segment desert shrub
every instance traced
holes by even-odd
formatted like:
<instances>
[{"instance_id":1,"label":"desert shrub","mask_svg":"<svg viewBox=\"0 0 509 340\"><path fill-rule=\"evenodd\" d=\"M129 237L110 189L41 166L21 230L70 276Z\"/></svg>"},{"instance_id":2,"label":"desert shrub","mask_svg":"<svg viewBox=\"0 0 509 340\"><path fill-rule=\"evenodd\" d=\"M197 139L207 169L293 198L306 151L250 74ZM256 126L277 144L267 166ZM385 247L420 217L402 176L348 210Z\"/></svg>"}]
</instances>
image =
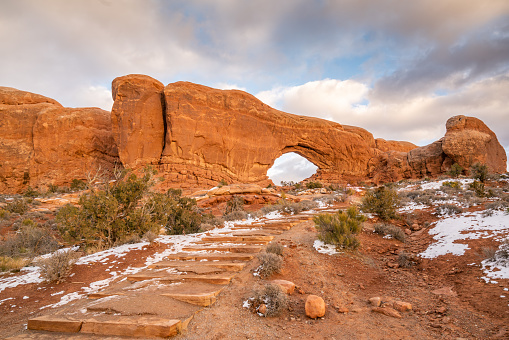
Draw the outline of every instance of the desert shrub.
<instances>
[{"instance_id":1,"label":"desert shrub","mask_svg":"<svg viewBox=\"0 0 509 340\"><path fill-rule=\"evenodd\" d=\"M261 211L264 215L274 211L280 210L282 205L278 204L266 204L268 205L264 205L261 209Z\"/></svg>"},{"instance_id":2,"label":"desert shrub","mask_svg":"<svg viewBox=\"0 0 509 340\"><path fill-rule=\"evenodd\" d=\"M23 196L28 197L37 197L41 196L41 193L33 189L33 188L29 186L25 191L23 194Z\"/></svg>"},{"instance_id":3,"label":"desert shrub","mask_svg":"<svg viewBox=\"0 0 509 340\"><path fill-rule=\"evenodd\" d=\"M49 282L59 283L63 281L69 275L73 265L79 257L75 250L69 249L67 250L57 251L49 257L43 259L37 262L40 268L41 277L46 281Z\"/></svg>"},{"instance_id":4,"label":"desert shrub","mask_svg":"<svg viewBox=\"0 0 509 340\"><path fill-rule=\"evenodd\" d=\"M360 243L356 236L357 234L361 232L363 223L366 219L365 215L360 214L354 206L350 206L346 212L340 210L335 214L322 214L316 215L313 219L315 226L319 233L319 239L325 243L335 245L338 247L348 249L355 249L359 247Z\"/></svg>"},{"instance_id":5,"label":"desert shrub","mask_svg":"<svg viewBox=\"0 0 509 340\"><path fill-rule=\"evenodd\" d=\"M442 184L443 187L448 187L454 189L461 190L461 184L459 182L453 181L446 181L442 182Z\"/></svg>"},{"instance_id":6,"label":"desert shrub","mask_svg":"<svg viewBox=\"0 0 509 340\"><path fill-rule=\"evenodd\" d=\"M463 167L461 167L458 163L454 163L451 167L450 171L448 173L451 177L456 178L463 173Z\"/></svg>"},{"instance_id":7,"label":"desert shrub","mask_svg":"<svg viewBox=\"0 0 509 340\"><path fill-rule=\"evenodd\" d=\"M244 211L244 207L245 202L243 198L239 196L234 196L227 202L225 210L223 214L223 215L227 215L235 211Z\"/></svg>"},{"instance_id":8,"label":"desert shrub","mask_svg":"<svg viewBox=\"0 0 509 340\"><path fill-rule=\"evenodd\" d=\"M84 190L87 188L87 184L82 180L78 179L73 179L70 185L70 190L73 191L79 191Z\"/></svg>"},{"instance_id":9,"label":"desert shrub","mask_svg":"<svg viewBox=\"0 0 509 340\"><path fill-rule=\"evenodd\" d=\"M48 230L34 226L35 225L23 225L19 228L18 232L0 243L0 255L12 257L32 257L52 252L58 248L58 243Z\"/></svg>"},{"instance_id":10,"label":"desert shrub","mask_svg":"<svg viewBox=\"0 0 509 340\"><path fill-rule=\"evenodd\" d=\"M226 221L232 221L239 220L243 220L248 218L248 213L245 211L235 210L237 211L233 211L223 216L223 219Z\"/></svg>"},{"instance_id":11,"label":"desert shrub","mask_svg":"<svg viewBox=\"0 0 509 340\"><path fill-rule=\"evenodd\" d=\"M21 269L29 264L31 260L27 258L19 257L11 258L13 257L4 256L0 256L0 271L3 272L8 271L17 272L21 270Z\"/></svg>"},{"instance_id":12,"label":"desert shrub","mask_svg":"<svg viewBox=\"0 0 509 340\"><path fill-rule=\"evenodd\" d=\"M469 189L471 189L475 193L477 197L485 197L486 195L484 182L475 180L473 182L469 184Z\"/></svg>"},{"instance_id":13,"label":"desert shrub","mask_svg":"<svg viewBox=\"0 0 509 340\"><path fill-rule=\"evenodd\" d=\"M481 183L485 182L488 176L488 169L486 165L484 164L479 163L475 163L475 164L471 166L470 171L471 177L476 180L480 181Z\"/></svg>"},{"instance_id":14,"label":"desert shrub","mask_svg":"<svg viewBox=\"0 0 509 340\"><path fill-rule=\"evenodd\" d=\"M212 226L216 226L223 225L224 221L224 219L220 217L218 217L210 213L208 214L203 214L202 217L202 224L209 224Z\"/></svg>"},{"instance_id":15,"label":"desert shrub","mask_svg":"<svg viewBox=\"0 0 509 340\"><path fill-rule=\"evenodd\" d=\"M283 200L282 201L280 205L280 211L285 214L297 214L303 211L309 210L314 208L318 206L318 203L314 201L310 200L305 200L298 202L294 202Z\"/></svg>"},{"instance_id":16,"label":"desert shrub","mask_svg":"<svg viewBox=\"0 0 509 340\"><path fill-rule=\"evenodd\" d=\"M499 247L498 249L490 248L492 247L484 248L482 249L484 258L485 258L487 262L497 262L497 263L502 265L507 266L509 265L509 239L505 239Z\"/></svg>"},{"instance_id":17,"label":"desert shrub","mask_svg":"<svg viewBox=\"0 0 509 340\"><path fill-rule=\"evenodd\" d=\"M143 235L143 239L150 243L151 245L157 238L158 236L159 235L151 230L149 230Z\"/></svg>"},{"instance_id":18,"label":"desert shrub","mask_svg":"<svg viewBox=\"0 0 509 340\"><path fill-rule=\"evenodd\" d=\"M307 189L311 189L322 188L323 186L323 184L322 183L318 181L314 182L312 181L310 181L305 184Z\"/></svg>"},{"instance_id":19,"label":"desert shrub","mask_svg":"<svg viewBox=\"0 0 509 340\"><path fill-rule=\"evenodd\" d=\"M257 270L258 270L259 275L263 278L271 277L270 276L275 273L279 273L282 269L283 261L281 257L273 253L263 252L258 255L258 260L259 258L260 265Z\"/></svg>"},{"instance_id":20,"label":"desert shrub","mask_svg":"<svg viewBox=\"0 0 509 340\"><path fill-rule=\"evenodd\" d=\"M456 205L452 204L442 204L435 208L435 210L437 215L451 215L458 214L463 212L463 209L460 207Z\"/></svg>"},{"instance_id":21,"label":"desert shrub","mask_svg":"<svg viewBox=\"0 0 509 340\"><path fill-rule=\"evenodd\" d=\"M266 250L267 253L272 253L281 256L283 256L284 248L281 244L276 242L272 242L267 245Z\"/></svg>"},{"instance_id":22,"label":"desert shrub","mask_svg":"<svg viewBox=\"0 0 509 340\"><path fill-rule=\"evenodd\" d=\"M81 196L79 202L79 207L68 205L61 208L57 214L57 220L61 234L67 240L73 242L82 242L85 246L110 247L127 239L132 235L141 236L150 230L157 231L162 225L171 234L193 233L198 231L201 223L201 215L197 212L196 201L192 199L181 197L181 191L169 189L166 194L150 193L149 188L153 184L152 177L154 172L146 168L143 177L138 178L135 174L126 173L124 177L113 183L107 183L103 189L90 191ZM142 199L145 195L146 199Z\"/></svg>"},{"instance_id":23,"label":"desert shrub","mask_svg":"<svg viewBox=\"0 0 509 340\"><path fill-rule=\"evenodd\" d=\"M225 179L221 179L217 186L220 187L222 187L228 185L227 181Z\"/></svg>"},{"instance_id":24,"label":"desert shrub","mask_svg":"<svg viewBox=\"0 0 509 340\"><path fill-rule=\"evenodd\" d=\"M404 231L400 228L396 226L390 224L382 223L376 223L374 227L374 231L379 234L385 236L385 235L389 235L393 238L402 242L405 242L405 235Z\"/></svg>"},{"instance_id":25,"label":"desert shrub","mask_svg":"<svg viewBox=\"0 0 509 340\"><path fill-rule=\"evenodd\" d=\"M408 268L412 267L415 263L413 260L413 257L409 254L403 251L398 254L398 263L400 267L404 268Z\"/></svg>"},{"instance_id":26,"label":"desert shrub","mask_svg":"<svg viewBox=\"0 0 509 340\"><path fill-rule=\"evenodd\" d=\"M5 206L5 209L10 212L13 213L21 215L25 214L29 209L29 207L28 200L21 198L23 199L16 199Z\"/></svg>"},{"instance_id":27,"label":"desert shrub","mask_svg":"<svg viewBox=\"0 0 509 340\"><path fill-rule=\"evenodd\" d=\"M337 202L345 202L346 198L346 194L336 193L334 194L325 195L323 196L314 198L315 201L320 201L324 203L329 205L333 204Z\"/></svg>"},{"instance_id":28,"label":"desert shrub","mask_svg":"<svg viewBox=\"0 0 509 340\"><path fill-rule=\"evenodd\" d=\"M383 220L387 220L396 217L396 210L398 206L399 202L398 195L396 191L385 186L381 186L373 190L369 190L365 195L362 200L361 207L362 211L367 212L373 213Z\"/></svg>"},{"instance_id":29,"label":"desert shrub","mask_svg":"<svg viewBox=\"0 0 509 340\"><path fill-rule=\"evenodd\" d=\"M8 219L10 216L10 215L9 211L8 211L4 209L0 208L0 220Z\"/></svg>"},{"instance_id":30,"label":"desert shrub","mask_svg":"<svg viewBox=\"0 0 509 340\"><path fill-rule=\"evenodd\" d=\"M287 309L288 305L288 298L279 285L273 284L267 284L262 288L254 291L254 295L251 299L253 308L256 310L258 309L260 305L265 304L266 308L266 312L265 315L269 317L278 316Z\"/></svg>"}]
</instances>

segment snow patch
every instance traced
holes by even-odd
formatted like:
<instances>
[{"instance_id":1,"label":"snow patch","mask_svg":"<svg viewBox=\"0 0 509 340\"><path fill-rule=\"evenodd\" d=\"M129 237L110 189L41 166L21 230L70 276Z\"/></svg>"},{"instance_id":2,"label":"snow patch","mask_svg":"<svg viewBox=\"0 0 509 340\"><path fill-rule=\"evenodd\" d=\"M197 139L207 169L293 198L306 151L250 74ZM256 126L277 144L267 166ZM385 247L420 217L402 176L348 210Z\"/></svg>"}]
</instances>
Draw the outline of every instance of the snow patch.
<instances>
[{"instance_id":1,"label":"snow patch","mask_svg":"<svg viewBox=\"0 0 509 340\"><path fill-rule=\"evenodd\" d=\"M317 251L318 252L323 254L332 255L341 253L336 250L336 246L328 244L326 244L323 242L319 240L315 240L313 244L313 246Z\"/></svg>"}]
</instances>

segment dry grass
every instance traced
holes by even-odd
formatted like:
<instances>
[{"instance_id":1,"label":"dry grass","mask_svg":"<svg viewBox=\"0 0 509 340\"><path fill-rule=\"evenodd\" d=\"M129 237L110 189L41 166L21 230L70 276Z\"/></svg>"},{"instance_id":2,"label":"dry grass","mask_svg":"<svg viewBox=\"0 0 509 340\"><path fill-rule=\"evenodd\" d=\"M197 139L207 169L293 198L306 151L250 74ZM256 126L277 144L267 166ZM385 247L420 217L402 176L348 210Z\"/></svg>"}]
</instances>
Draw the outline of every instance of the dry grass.
<instances>
[{"instance_id":1,"label":"dry grass","mask_svg":"<svg viewBox=\"0 0 509 340\"><path fill-rule=\"evenodd\" d=\"M266 250L267 253L272 253L281 256L283 256L284 248L280 243L275 243L275 242L267 245Z\"/></svg>"},{"instance_id":2,"label":"dry grass","mask_svg":"<svg viewBox=\"0 0 509 340\"><path fill-rule=\"evenodd\" d=\"M64 251L59 251L47 258L41 260L37 263L40 267L41 276L45 281L50 282L60 283L69 275L73 265L76 261L79 256L77 252L71 249Z\"/></svg>"},{"instance_id":3,"label":"dry grass","mask_svg":"<svg viewBox=\"0 0 509 340\"><path fill-rule=\"evenodd\" d=\"M27 265L31 262L31 260L26 258L14 258L6 256L0 256L0 270L3 272L7 271L11 271L16 272Z\"/></svg>"},{"instance_id":4,"label":"dry grass","mask_svg":"<svg viewBox=\"0 0 509 340\"><path fill-rule=\"evenodd\" d=\"M254 291L254 295L252 299L253 303L253 307L257 310L261 304L265 304L266 308L265 316L271 317L279 315L287 309L288 305L288 298L279 285L271 284L267 284L261 289L257 289Z\"/></svg>"},{"instance_id":5,"label":"dry grass","mask_svg":"<svg viewBox=\"0 0 509 340\"><path fill-rule=\"evenodd\" d=\"M281 257L273 253L267 253L265 252L258 255L258 258L260 262L260 266L258 268L258 272L262 278L266 278L270 276L275 273L279 273L282 269L283 261Z\"/></svg>"},{"instance_id":6,"label":"dry grass","mask_svg":"<svg viewBox=\"0 0 509 340\"><path fill-rule=\"evenodd\" d=\"M384 223L379 223L374 225L374 231L379 234L385 236L385 235L389 235L393 238L402 242L405 242L405 235L404 231L400 228L396 226L390 224Z\"/></svg>"}]
</instances>

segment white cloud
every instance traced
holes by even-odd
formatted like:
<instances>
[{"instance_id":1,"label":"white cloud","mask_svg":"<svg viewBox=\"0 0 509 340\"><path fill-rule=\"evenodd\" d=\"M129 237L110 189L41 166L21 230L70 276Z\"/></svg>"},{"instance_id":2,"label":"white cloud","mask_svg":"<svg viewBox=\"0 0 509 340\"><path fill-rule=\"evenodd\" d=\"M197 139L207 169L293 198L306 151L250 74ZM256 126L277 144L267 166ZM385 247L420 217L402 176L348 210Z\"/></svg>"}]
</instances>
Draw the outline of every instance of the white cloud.
<instances>
[{"instance_id":1,"label":"white cloud","mask_svg":"<svg viewBox=\"0 0 509 340\"><path fill-rule=\"evenodd\" d=\"M102 109L110 112L113 104L113 102L111 90L103 86L90 86L88 87L79 89L78 93L76 93L75 98L78 107L98 107Z\"/></svg>"}]
</instances>

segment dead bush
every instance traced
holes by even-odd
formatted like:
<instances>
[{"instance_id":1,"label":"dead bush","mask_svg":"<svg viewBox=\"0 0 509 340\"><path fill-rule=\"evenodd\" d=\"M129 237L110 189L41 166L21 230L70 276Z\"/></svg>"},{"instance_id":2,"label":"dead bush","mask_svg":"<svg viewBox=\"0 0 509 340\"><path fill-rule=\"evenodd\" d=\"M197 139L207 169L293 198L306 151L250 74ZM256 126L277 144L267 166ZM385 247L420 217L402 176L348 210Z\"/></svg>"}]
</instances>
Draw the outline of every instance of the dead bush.
<instances>
[{"instance_id":1,"label":"dead bush","mask_svg":"<svg viewBox=\"0 0 509 340\"><path fill-rule=\"evenodd\" d=\"M227 202L225 210L223 214L225 216L233 212L238 211L244 211L244 207L243 207L245 203L244 199L240 196L234 196Z\"/></svg>"},{"instance_id":2,"label":"dead bush","mask_svg":"<svg viewBox=\"0 0 509 340\"><path fill-rule=\"evenodd\" d=\"M258 257L260 264L258 268L258 272L261 277L264 278L270 277L273 273L278 273L282 270L283 261L281 257L273 253L264 252L259 254Z\"/></svg>"},{"instance_id":3,"label":"dead bush","mask_svg":"<svg viewBox=\"0 0 509 340\"><path fill-rule=\"evenodd\" d=\"M0 255L12 257L33 257L39 255L46 254L57 249L58 244L49 231L45 229L37 227L29 223L21 226L18 231L18 232L0 243Z\"/></svg>"},{"instance_id":4,"label":"dead bush","mask_svg":"<svg viewBox=\"0 0 509 340\"><path fill-rule=\"evenodd\" d=\"M388 235L395 239L400 241L401 242L405 242L405 235L404 231L400 228L396 226L390 224L384 223L378 223L374 225L374 231L379 234L384 236Z\"/></svg>"},{"instance_id":5,"label":"dead bush","mask_svg":"<svg viewBox=\"0 0 509 340\"><path fill-rule=\"evenodd\" d=\"M143 235L143 239L150 243L151 245L157 239L158 235L154 232L150 230Z\"/></svg>"},{"instance_id":6,"label":"dead bush","mask_svg":"<svg viewBox=\"0 0 509 340\"><path fill-rule=\"evenodd\" d=\"M400 267L405 268L409 268L415 265L415 263L412 256L409 254L405 252L401 252L398 256L398 263Z\"/></svg>"},{"instance_id":7,"label":"dead bush","mask_svg":"<svg viewBox=\"0 0 509 340\"><path fill-rule=\"evenodd\" d=\"M284 248L280 243L274 242L267 245L266 250L267 253L272 253L281 256L283 256Z\"/></svg>"},{"instance_id":8,"label":"dead bush","mask_svg":"<svg viewBox=\"0 0 509 340\"><path fill-rule=\"evenodd\" d=\"M440 216L458 214L463 212L463 209L460 207L456 205L452 204L440 204L436 209L436 214Z\"/></svg>"},{"instance_id":9,"label":"dead bush","mask_svg":"<svg viewBox=\"0 0 509 340\"><path fill-rule=\"evenodd\" d=\"M235 210L223 216L223 219L226 221L243 220L248 218L248 213L242 210L243 211L237 210Z\"/></svg>"},{"instance_id":10,"label":"dead bush","mask_svg":"<svg viewBox=\"0 0 509 340\"><path fill-rule=\"evenodd\" d=\"M73 265L79 257L77 252L71 249L67 249L69 250L64 250L55 252L52 256L43 259L38 262L40 269L41 276L45 281L50 282L59 283L63 281L70 273L71 269Z\"/></svg>"},{"instance_id":11,"label":"dead bush","mask_svg":"<svg viewBox=\"0 0 509 340\"><path fill-rule=\"evenodd\" d=\"M21 199L16 199L5 206L5 209L10 212L13 213L21 215L25 214L29 209L28 199Z\"/></svg>"},{"instance_id":12,"label":"dead bush","mask_svg":"<svg viewBox=\"0 0 509 340\"><path fill-rule=\"evenodd\" d=\"M266 284L263 288L255 290L252 299L252 306L256 312L260 306L260 305L264 304L266 308L265 316L270 317L277 316L284 312L288 307L288 298L279 285L273 284Z\"/></svg>"},{"instance_id":13,"label":"dead bush","mask_svg":"<svg viewBox=\"0 0 509 340\"><path fill-rule=\"evenodd\" d=\"M31 260L27 258L17 257L19 258L14 258L6 256L0 256L0 271L4 272L7 271L17 272L30 263Z\"/></svg>"}]
</instances>

